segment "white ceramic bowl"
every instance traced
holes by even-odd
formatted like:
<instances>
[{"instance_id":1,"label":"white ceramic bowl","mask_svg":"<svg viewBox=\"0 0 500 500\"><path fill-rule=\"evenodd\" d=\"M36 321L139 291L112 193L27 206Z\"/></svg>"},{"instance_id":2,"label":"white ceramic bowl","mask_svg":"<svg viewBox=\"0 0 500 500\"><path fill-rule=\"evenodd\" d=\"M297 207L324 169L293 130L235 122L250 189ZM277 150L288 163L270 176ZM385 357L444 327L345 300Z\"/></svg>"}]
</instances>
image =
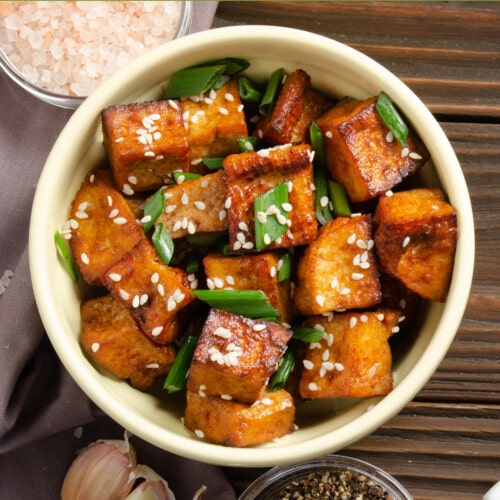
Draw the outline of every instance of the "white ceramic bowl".
<instances>
[{"instance_id":1,"label":"white ceramic bowl","mask_svg":"<svg viewBox=\"0 0 500 500\"><path fill-rule=\"evenodd\" d=\"M466 305L472 279L474 256L474 227L469 195L460 165L442 129L422 102L396 77L373 60L342 44L321 36L292 29L263 26L239 26L210 30L178 39L141 57L107 81L78 108L57 140L42 172L33 205L30 233L30 257L33 287L40 314L50 339L65 367L89 397L112 418L133 433L163 449L204 462L232 466L261 467L297 462L338 450L371 433L400 411L419 391L429 379L446 353L456 333ZM129 385L96 369L85 354L80 343L80 303L85 290L83 283L73 284L59 260L54 246L53 233L66 222L71 201L86 173L105 158L100 123L100 111L110 105L158 98L167 76L179 69L224 56L242 57L251 60L252 77L265 79L277 66L289 71L302 67L310 74L316 87L334 96L350 95L358 99L376 95L382 89L389 94L410 120L431 153L432 163L419 175L425 184L441 184L458 213L458 244L450 290L446 303L429 303L417 337L403 357L394 359L395 387L386 397L364 400L334 413L335 401L315 402L299 405L297 422L300 429L279 441L242 449L220 446L199 440L182 425L183 395L158 397L132 389Z\"/></svg>"},{"instance_id":2,"label":"white ceramic bowl","mask_svg":"<svg viewBox=\"0 0 500 500\"><path fill-rule=\"evenodd\" d=\"M47 103L60 107L73 109L78 107L86 97L81 95L67 95L49 90L53 87L48 84L37 83L25 73L23 69L11 55L13 51L19 59L19 52L10 48L17 43L10 39L4 17L0 14L0 66L6 73L14 81L29 93ZM191 27L193 11L192 2L179 2L179 19L172 19L175 25L175 35L171 38L178 38L187 34ZM50 55L49 44L46 40L39 50L42 53L47 54L48 61L40 66L40 68L53 67L48 64L53 60ZM67 57L71 63L71 68L80 67L83 58L68 53ZM24 47L22 51L26 51L27 37L22 35L22 28L16 31L17 40L21 39ZM78 36L74 31L67 35L77 40ZM99 67L100 61L96 61L97 66L102 70L103 61ZM105 39L114 35L106 32ZM112 38L108 42L116 44L116 40ZM169 38L163 41L167 42L171 40ZM117 62L117 67L123 65ZM24 63L31 62L23 59ZM124 45L123 50L128 50Z\"/></svg>"}]
</instances>

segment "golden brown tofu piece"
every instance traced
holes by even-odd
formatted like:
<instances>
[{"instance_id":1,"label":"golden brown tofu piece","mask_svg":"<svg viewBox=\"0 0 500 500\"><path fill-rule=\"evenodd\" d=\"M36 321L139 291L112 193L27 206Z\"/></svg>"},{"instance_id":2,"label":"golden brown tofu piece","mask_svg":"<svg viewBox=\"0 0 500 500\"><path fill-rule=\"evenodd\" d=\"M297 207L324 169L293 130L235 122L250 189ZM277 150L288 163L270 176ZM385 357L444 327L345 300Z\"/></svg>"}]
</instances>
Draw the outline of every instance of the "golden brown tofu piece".
<instances>
[{"instance_id":1,"label":"golden brown tofu piece","mask_svg":"<svg viewBox=\"0 0 500 500\"><path fill-rule=\"evenodd\" d=\"M170 100L153 101L112 106L102 110L102 123L104 144L116 183L125 194L130 195L137 191L147 191L156 189L164 185L172 171L180 169L188 172L189 166L188 140L179 102Z\"/></svg>"},{"instance_id":2,"label":"golden brown tofu piece","mask_svg":"<svg viewBox=\"0 0 500 500\"><path fill-rule=\"evenodd\" d=\"M281 437L294 431L295 408L292 396L282 389L272 392L266 392L261 399L250 405L217 397L207 397L187 390L187 404L184 422L186 427L199 437L221 445L237 447L244 447L266 442Z\"/></svg>"},{"instance_id":3,"label":"golden brown tofu piece","mask_svg":"<svg viewBox=\"0 0 500 500\"><path fill-rule=\"evenodd\" d=\"M309 128L312 122L324 114L332 105L331 101L318 92L312 89L310 76L301 68L287 75L272 111L258 123L254 135L265 140L272 145L292 143L294 144L309 143Z\"/></svg>"},{"instance_id":4,"label":"golden brown tofu piece","mask_svg":"<svg viewBox=\"0 0 500 500\"><path fill-rule=\"evenodd\" d=\"M369 200L391 189L403 179L419 170L429 158L429 154L422 141L413 131L409 132L404 148L398 141L389 137L388 130L375 109L377 96L361 101L350 99L343 100L315 122L323 133L327 167L331 178L344 186L351 202L359 202Z\"/></svg>"},{"instance_id":5,"label":"golden brown tofu piece","mask_svg":"<svg viewBox=\"0 0 500 500\"><path fill-rule=\"evenodd\" d=\"M70 210L70 226L72 230L70 245L77 265L85 281L93 285L102 285L102 276L108 268L119 260L139 242L145 238L143 230L137 222L134 214L128 204L114 185L110 172L106 170L93 170L84 180L72 203Z\"/></svg>"},{"instance_id":6,"label":"golden brown tofu piece","mask_svg":"<svg viewBox=\"0 0 500 500\"><path fill-rule=\"evenodd\" d=\"M191 291L187 273L180 269L164 265L159 259L155 249L148 240L143 240L119 261L108 269L103 278L104 284L130 311L139 324L143 333L159 344L169 343L173 341L179 330L178 312L195 298Z\"/></svg>"},{"instance_id":7,"label":"golden brown tofu piece","mask_svg":"<svg viewBox=\"0 0 500 500\"><path fill-rule=\"evenodd\" d=\"M255 230L254 201L259 196L282 183L287 182L289 187L288 198L291 210L285 216L290 222L284 221L289 227L281 237L267 245L266 249L283 248L307 244L315 239L317 232L317 223L314 212L313 173L311 161L312 151L309 145L279 147L254 152L242 153L228 156L223 163L224 178L228 210L230 247L236 253L255 252Z\"/></svg>"},{"instance_id":8,"label":"golden brown tofu piece","mask_svg":"<svg viewBox=\"0 0 500 500\"><path fill-rule=\"evenodd\" d=\"M236 140L248 136L248 131L245 118L243 105L238 92L238 83L236 78L232 78L218 90L212 90L199 97L183 99L180 104L187 131L190 157L192 162L194 162L192 170L196 171L197 160L208 157L222 157L240 151Z\"/></svg>"},{"instance_id":9,"label":"golden brown tofu piece","mask_svg":"<svg viewBox=\"0 0 500 500\"><path fill-rule=\"evenodd\" d=\"M129 379L131 385L140 390L145 390L152 386L158 378L163 377L168 373L176 357L176 350L171 346L161 346L148 339L141 331L130 312L122 303L111 295L89 300L81 304L82 340L86 351L98 365L121 379Z\"/></svg>"},{"instance_id":10,"label":"golden brown tofu piece","mask_svg":"<svg viewBox=\"0 0 500 500\"><path fill-rule=\"evenodd\" d=\"M274 371L293 332L274 322L250 319L224 311L211 309L203 328L194 353L187 383L188 390L202 393L207 396L222 396L246 403L252 403L261 398L267 386L268 380Z\"/></svg>"},{"instance_id":11,"label":"golden brown tofu piece","mask_svg":"<svg viewBox=\"0 0 500 500\"><path fill-rule=\"evenodd\" d=\"M376 261L374 256L370 214L365 214L357 217L338 217L324 225L320 230L317 238L305 251L298 263L297 275L298 279L294 295L294 302L298 310L305 315L321 314L336 310L373 307L381 301L381 292Z\"/></svg>"},{"instance_id":12,"label":"golden brown tofu piece","mask_svg":"<svg viewBox=\"0 0 500 500\"><path fill-rule=\"evenodd\" d=\"M444 301L449 287L457 241L456 211L445 199L441 190L420 188L396 193L392 196L384 196L380 198L374 220L376 227L374 239L381 268L387 273L398 279L408 288L424 298L437 301Z\"/></svg>"},{"instance_id":13,"label":"golden brown tofu piece","mask_svg":"<svg viewBox=\"0 0 500 500\"><path fill-rule=\"evenodd\" d=\"M165 207L164 211L154 224L163 223L173 239L179 238L197 233L206 233L224 231L228 228L227 212L224 207L225 199L225 188L222 176L222 169L214 173L204 175L196 179L184 181L180 184L165 188Z\"/></svg>"},{"instance_id":14,"label":"golden brown tofu piece","mask_svg":"<svg viewBox=\"0 0 500 500\"><path fill-rule=\"evenodd\" d=\"M280 312L280 320L289 323L295 315L290 295L290 279L278 281L278 269L280 265L280 252L264 252L259 254L239 256L225 256L218 254L211 254L204 258L203 263L207 281L208 287L214 289L259 290L263 291L267 297L270 304Z\"/></svg>"},{"instance_id":15,"label":"golden brown tofu piece","mask_svg":"<svg viewBox=\"0 0 500 500\"><path fill-rule=\"evenodd\" d=\"M399 311L381 309L377 311L334 313L327 316L316 316L307 319L306 325L325 331L322 341L310 344L305 354L299 389L302 398L363 398L385 395L392 390L392 356L388 340L390 336L398 330Z\"/></svg>"}]
</instances>

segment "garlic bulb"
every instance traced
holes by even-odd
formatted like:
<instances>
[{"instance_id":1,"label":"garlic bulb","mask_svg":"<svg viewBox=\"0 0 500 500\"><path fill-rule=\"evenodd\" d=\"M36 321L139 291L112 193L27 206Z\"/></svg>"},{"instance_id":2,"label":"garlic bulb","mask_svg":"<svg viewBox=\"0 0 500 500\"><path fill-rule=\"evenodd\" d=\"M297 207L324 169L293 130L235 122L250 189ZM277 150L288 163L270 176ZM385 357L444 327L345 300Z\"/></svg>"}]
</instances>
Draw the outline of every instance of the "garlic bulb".
<instances>
[{"instance_id":1,"label":"garlic bulb","mask_svg":"<svg viewBox=\"0 0 500 500\"><path fill-rule=\"evenodd\" d=\"M135 470L135 475L137 479L145 479L145 481L141 482L126 498L125 500L176 500L173 492L169 489L168 484L164 479L148 466L139 464Z\"/></svg>"},{"instance_id":2,"label":"garlic bulb","mask_svg":"<svg viewBox=\"0 0 500 500\"><path fill-rule=\"evenodd\" d=\"M79 453L66 474L62 487L61 500L123 500L130 492L135 482L136 452L126 438L124 441L112 440L101 440L93 443Z\"/></svg>"}]
</instances>

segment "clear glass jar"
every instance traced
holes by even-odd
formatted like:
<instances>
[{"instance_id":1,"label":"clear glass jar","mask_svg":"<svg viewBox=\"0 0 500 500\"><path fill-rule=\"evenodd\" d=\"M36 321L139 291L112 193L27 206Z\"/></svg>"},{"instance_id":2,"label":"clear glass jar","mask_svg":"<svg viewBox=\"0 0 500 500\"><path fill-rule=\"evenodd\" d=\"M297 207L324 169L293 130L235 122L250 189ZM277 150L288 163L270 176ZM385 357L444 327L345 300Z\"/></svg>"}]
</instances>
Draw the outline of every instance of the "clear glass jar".
<instances>
[{"instance_id":1,"label":"clear glass jar","mask_svg":"<svg viewBox=\"0 0 500 500\"><path fill-rule=\"evenodd\" d=\"M393 500L412 500L412 496L394 477L377 467L359 459L338 455L329 455L297 464L278 466L271 469L255 480L242 494L238 500L276 500L280 491L288 487L293 489L292 482L300 482L307 478L310 474L317 471L324 473L331 472L330 477L350 470L354 479L362 476L376 485L380 486L386 493L386 498ZM368 499L373 497L366 496L362 497Z\"/></svg>"},{"instance_id":2,"label":"clear glass jar","mask_svg":"<svg viewBox=\"0 0 500 500\"><path fill-rule=\"evenodd\" d=\"M44 53L51 57L54 50L63 50L56 47L50 47L47 38L56 37L62 38L66 35L61 29L58 18L50 20L54 27L52 32L46 30L47 22L45 26L45 31L42 37L27 25L21 25L15 30L11 28L9 33L6 24L8 17L11 13L3 9L0 13L0 66L10 77L15 82L32 95L50 104L60 107L74 109L78 107L87 95L72 95L54 92L50 83L40 84L35 83L24 70L27 65L33 68L32 61L27 59L23 60L23 53L26 58L27 49L26 40L30 37L30 43L42 44L38 56L42 58ZM191 27L193 12L192 2L154 2L157 8L160 3L170 4L175 3L180 4L179 17L173 27L172 34L165 41L181 37L189 33ZM81 46L76 45L74 49L70 54L66 54L68 65L72 63L71 57L75 57L74 51L78 52L79 64L86 53ZM16 40L23 39L24 48L18 54L12 47ZM97 59L93 70L104 74ZM37 79L50 78L50 69L44 68L45 76ZM74 2L54 2L54 8L60 7L56 4L72 3ZM109 45L116 43L111 34L109 41ZM71 30L67 37L74 37L75 30ZM23 61L23 67L19 67L19 59ZM68 84L73 83L71 77L68 76ZM105 74L103 78L99 83L109 76ZM94 2L85 2L89 6ZM127 52L127 47L123 47L123 51ZM65 14L61 14L63 20Z\"/></svg>"}]
</instances>

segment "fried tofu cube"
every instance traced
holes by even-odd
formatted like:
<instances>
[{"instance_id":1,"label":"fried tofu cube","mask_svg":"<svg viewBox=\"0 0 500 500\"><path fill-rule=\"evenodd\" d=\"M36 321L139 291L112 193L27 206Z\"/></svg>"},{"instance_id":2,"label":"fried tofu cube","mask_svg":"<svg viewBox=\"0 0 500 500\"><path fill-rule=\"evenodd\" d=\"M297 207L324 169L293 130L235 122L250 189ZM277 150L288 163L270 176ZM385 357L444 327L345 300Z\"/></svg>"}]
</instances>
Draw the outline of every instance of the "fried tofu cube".
<instances>
[{"instance_id":1,"label":"fried tofu cube","mask_svg":"<svg viewBox=\"0 0 500 500\"><path fill-rule=\"evenodd\" d=\"M290 295L290 279L278 281L278 269L280 265L280 252L264 252L259 254L239 256L225 256L218 254L211 254L204 258L203 263L209 288L215 288L243 290L260 290L264 292L270 304L280 312L280 319L285 322L290 323L295 314Z\"/></svg>"},{"instance_id":2,"label":"fried tofu cube","mask_svg":"<svg viewBox=\"0 0 500 500\"><path fill-rule=\"evenodd\" d=\"M121 379L128 379L132 386L140 390L145 390L151 387L159 377L163 377L168 373L176 357L176 352L173 346L162 346L153 342L143 334L130 312L120 301L110 295L84 301L81 306L82 334L82 340L85 350L98 365Z\"/></svg>"},{"instance_id":3,"label":"fried tofu cube","mask_svg":"<svg viewBox=\"0 0 500 500\"><path fill-rule=\"evenodd\" d=\"M338 217L321 227L316 240L308 246L298 263L297 274L297 284L294 294L294 303L301 313L308 316L337 310L372 307L381 301L381 292L376 261L374 256L370 214L365 214L357 217Z\"/></svg>"},{"instance_id":4,"label":"fried tofu cube","mask_svg":"<svg viewBox=\"0 0 500 500\"><path fill-rule=\"evenodd\" d=\"M327 167L331 178L344 186L351 202L359 202L369 200L391 189L403 179L419 170L429 158L429 154L422 141L413 131L409 132L405 146L392 139L387 128L376 110L377 96L362 101L351 99L343 100L317 120L317 124L323 134Z\"/></svg>"},{"instance_id":5,"label":"fried tofu cube","mask_svg":"<svg viewBox=\"0 0 500 500\"><path fill-rule=\"evenodd\" d=\"M265 140L272 145L286 144L290 143L294 144L309 143L309 128L312 122L324 114L332 105L331 101L318 92L312 89L310 76L301 68L287 75L272 111L258 123L254 135Z\"/></svg>"},{"instance_id":6,"label":"fried tofu cube","mask_svg":"<svg viewBox=\"0 0 500 500\"><path fill-rule=\"evenodd\" d=\"M251 319L235 315L225 311L212 309L209 313L194 352L187 382L187 389L197 393L201 391L203 395L229 397L237 401L250 404L261 398L267 386L269 377L273 374L291 336L291 331L274 322Z\"/></svg>"},{"instance_id":7,"label":"fried tofu cube","mask_svg":"<svg viewBox=\"0 0 500 500\"><path fill-rule=\"evenodd\" d=\"M165 189L165 207L164 211L154 224L163 223L168 230L172 238L176 239L197 233L207 233L223 231L228 228L227 213L224 207L225 199L225 187L222 176L222 169L214 173L204 175L196 179L188 180Z\"/></svg>"},{"instance_id":8,"label":"fried tofu cube","mask_svg":"<svg viewBox=\"0 0 500 500\"><path fill-rule=\"evenodd\" d=\"M103 142L116 183L125 194L130 195L137 191L147 191L156 189L164 185L172 171L180 169L185 171L189 170L189 160L188 139L179 103L171 100L154 101L111 106L102 111Z\"/></svg>"},{"instance_id":9,"label":"fried tofu cube","mask_svg":"<svg viewBox=\"0 0 500 500\"><path fill-rule=\"evenodd\" d=\"M121 301L130 311L139 324L143 333L159 344L171 343L175 338L180 326L178 313L194 299L190 286L187 273L180 269L164 265L159 259L153 246L148 240L144 240L122 257L122 259L108 269L103 278L103 282L113 295Z\"/></svg>"},{"instance_id":10,"label":"fried tofu cube","mask_svg":"<svg viewBox=\"0 0 500 500\"><path fill-rule=\"evenodd\" d=\"M77 265L85 281L92 285L102 285L102 276L108 268L117 262L140 241L145 238L144 233L129 205L114 185L110 172L106 170L93 170L83 181L71 205L70 212L70 221L71 234L70 245Z\"/></svg>"},{"instance_id":11,"label":"fried tofu cube","mask_svg":"<svg viewBox=\"0 0 500 500\"><path fill-rule=\"evenodd\" d=\"M259 196L282 183L288 183L288 198L290 211L284 217L291 222L285 222L289 227L281 237L267 245L266 249L283 248L307 244L315 239L317 232L317 223L314 211L313 173L311 160L312 152L309 145L281 147L231 155L223 161L223 172L227 198L230 247L235 253L255 252L255 228L254 201Z\"/></svg>"},{"instance_id":12,"label":"fried tofu cube","mask_svg":"<svg viewBox=\"0 0 500 500\"><path fill-rule=\"evenodd\" d=\"M199 437L218 444L235 447L244 447L266 442L281 437L294 431L295 408L292 396L283 389L271 392L266 392L261 399L251 404L228 400L218 397L207 397L187 390L187 404L184 422L185 426Z\"/></svg>"},{"instance_id":13,"label":"fried tofu cube","mask_svg":"<svg viewBox=\"0 0 500 500\"><path fill-rule=\"evenodd\" d=\"M398 328L400 312L386 309L377 311L334 313L328 316L318 316L307 318L306 325L324 330L324 339L315 343L311 343L305 354L302 374L299 387L301 397L306 399L313 398L363 398L386 395L393 388L392 369L392 356L388 339Z\"/></svg>"},{"instance_id":14,"label":"fried tofu cube","mask_svg":"<svg viewBox=\"0 0 500 500\"><path fill-rule=\"evenodd\" d=\"M236 140L248 136L248 132L243 105L239 95L237 78L232 78L218 90L211 90L199 98L194 99L190 98L182 100L180 104L187 129L190 159L195 163L192 171L196 171L197 160L208 157L223 157L229 154L236 153L240 150Z\"/></svg>"},{"instance_id":15,"label":"fried tofu cube","mask_svg":"<svg viewBox=\"0 0 500 500\"><path fill-rule=\"evenodd\" d=\"M376 229L374 238L380 265L384 272L397 278L408 288L424 298L436 301L444 301L449 287L457 241L456 211L445 199L442 190L419 188L396 193L392 196L384 196L380 198L374 218Z\"/></svg>"}]
</instances>

